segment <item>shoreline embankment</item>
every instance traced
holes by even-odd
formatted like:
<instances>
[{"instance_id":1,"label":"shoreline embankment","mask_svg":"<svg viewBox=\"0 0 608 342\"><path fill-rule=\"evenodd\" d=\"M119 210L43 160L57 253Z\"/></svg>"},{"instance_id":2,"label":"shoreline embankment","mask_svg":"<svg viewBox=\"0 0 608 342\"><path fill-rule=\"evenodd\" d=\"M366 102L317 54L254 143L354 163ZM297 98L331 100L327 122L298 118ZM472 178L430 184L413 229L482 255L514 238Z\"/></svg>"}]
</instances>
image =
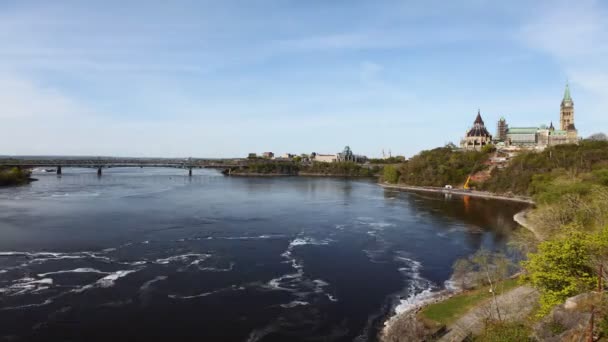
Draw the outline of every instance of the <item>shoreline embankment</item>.
<instances>
[{"instance_id":1,"label":"shoreline embankment","mask_svg":"<svg viewBox=\"0 0 608 342\"><path fill-rule=\"evenodd\" d=\"M482 191L453 189L449 189L437 187L430 187L418 186L378 183L382 187L388 189L407 191L416 192L416 191L425 192L429 192L449 194L461 196L467 196L510 201L523 203L534 204L534 201L530 197L510 195L501 195L489 192Z\"/></svg>"},{"instance_id":2,"label":"shoreline embankment","mask_svg":"<svg viewBox=\"0 0 608 342\"><path fill-rule=\"evenodd\" d=\"M488 192L441 188L437 187L426 187L380 183L378 184L385 189L413 192L429 192L449 194L461 196L466 196L526 203L534 206L535 202L529 197L500 195ZM407 319L406 316L415 319L415 314L428 305L446 300L462 292L460 289L451 289L445 288L431 294L432 295L417 303L407 310L393 315L387 318L382 329L381 328L379 339L383 342L383 338L390 329L390 325L396 323L401 319ZM542 240L539 234L530 223L527 216L531 209L527 208L513 215L513 220L521 226L533 233L536 239L540 241Z\"/></svg>"},{"instance_id":3,"label":"shoreline embankment","mask_svg":"<svg viewBox=\"0 0 608 342\"><path fill-rule=\"evenodd\" d=\"M335 174L317 173L301 172L289 174L285 173L264 173L242 172L232 172L227 176L250 177L316 177L339 178L366 179L374 179L378 178L375 176L347 175Z\"/></svg>"}]
</instances>

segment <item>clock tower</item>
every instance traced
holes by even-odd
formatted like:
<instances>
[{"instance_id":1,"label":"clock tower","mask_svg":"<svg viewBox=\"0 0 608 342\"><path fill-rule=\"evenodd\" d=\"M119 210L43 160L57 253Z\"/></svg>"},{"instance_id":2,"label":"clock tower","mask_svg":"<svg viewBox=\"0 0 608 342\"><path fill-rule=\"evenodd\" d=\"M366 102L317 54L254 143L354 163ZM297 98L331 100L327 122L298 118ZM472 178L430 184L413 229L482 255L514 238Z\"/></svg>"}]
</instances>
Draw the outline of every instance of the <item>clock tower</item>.
<instances>
[{"instance_id":1,"label":"clock tower","mask_svg":"<svg viewBox=\"0 0 608 342\"><path fill-rule=\"evenodd\" d=\"M568 82L566 85L564 96L560 108L560 129L564 131L569 131L576 130L574 123L574 105L571 97Z\"/></svg>"}]
</instances>

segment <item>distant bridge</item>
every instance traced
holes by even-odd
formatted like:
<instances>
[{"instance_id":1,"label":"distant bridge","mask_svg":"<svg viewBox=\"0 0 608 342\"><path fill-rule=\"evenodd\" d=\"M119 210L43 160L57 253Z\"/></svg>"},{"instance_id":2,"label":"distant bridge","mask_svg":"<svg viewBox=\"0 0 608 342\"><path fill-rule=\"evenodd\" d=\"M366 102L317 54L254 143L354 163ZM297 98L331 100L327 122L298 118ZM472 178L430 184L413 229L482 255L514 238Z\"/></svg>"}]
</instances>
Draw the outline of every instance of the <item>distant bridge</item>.
<instances>
[{"instance_id":1,"label":"distant bridge","mask_svg":"<svg viewBox=\"0 0 608 342\"><path fill-rule=\"evenodd\" d=\"M97 169L97 174L101 176L103 168L129 167L163 167L188 169L190 177L192 174L192 169L197 168L213 168L226 170L230 170L247 166L248 161L244 159L193 159L195 158L181 159L149 158L96 158L84 157L82 158L6 158L0 159L0 166L16 167L23 168L54 168L58 175L62 174L62 168L70 167L73 168L93 168Z\"/></svg>"}]
</instances>

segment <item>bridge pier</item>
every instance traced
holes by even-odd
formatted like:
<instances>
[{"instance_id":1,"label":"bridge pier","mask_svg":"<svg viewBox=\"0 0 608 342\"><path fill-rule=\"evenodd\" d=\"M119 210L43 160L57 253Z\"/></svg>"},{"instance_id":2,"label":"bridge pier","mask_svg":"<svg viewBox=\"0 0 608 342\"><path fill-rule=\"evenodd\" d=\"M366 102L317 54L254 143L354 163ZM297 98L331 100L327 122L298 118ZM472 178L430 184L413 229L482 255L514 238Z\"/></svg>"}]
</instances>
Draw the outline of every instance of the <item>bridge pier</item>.
<instances>
[{"instance_id":1,"label":"bridge pier","mask_svg":"<svg viewBox=\"0 0 608 342\"><path fill-rule=\"evenodd\" d=\"M56 173L57 175L61 175L62 173L62 168L60 164L58 167L57 165Z\"/></svg>"},{"instance_id":2,"label":"bridge pier","mask_svg":"<svg viewBox=\"0 0 608 342\"><path fill-rule=\"evenodd\" d=\"M97 170L97 174L98 176L102 176L102 168L100 165Z\"/></svg>"}]
</instances>

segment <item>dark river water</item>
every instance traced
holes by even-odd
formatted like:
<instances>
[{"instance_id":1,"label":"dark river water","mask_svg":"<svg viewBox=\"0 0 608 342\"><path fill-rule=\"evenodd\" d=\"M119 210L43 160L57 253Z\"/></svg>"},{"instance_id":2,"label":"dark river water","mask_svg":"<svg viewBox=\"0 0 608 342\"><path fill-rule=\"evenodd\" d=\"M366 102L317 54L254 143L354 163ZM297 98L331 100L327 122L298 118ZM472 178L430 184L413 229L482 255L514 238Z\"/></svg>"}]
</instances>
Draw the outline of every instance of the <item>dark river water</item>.
<instances>
[{"instance_id":1,"label":"dark river water","mask_svg":"<svg viewBox=\"0 0 608 342\"><path fill-rule=\"evenodd\" d=\"M213 170L196 170L191 179L183 169L108 169L100 179L93 169L63 169L63 175L36 173L37 182L21 187L0 189L0 337L5 340L64 341L139 341L162 340L189 341L372 341L386 318L446 286L454 260L482 248L502 250L516 225L511 217L525 206L515 203L460 197L446 198L441 194L417 194L385 190L370 181L329 178L255 178L225 177Z\"/></svg>"}]
</instances>

